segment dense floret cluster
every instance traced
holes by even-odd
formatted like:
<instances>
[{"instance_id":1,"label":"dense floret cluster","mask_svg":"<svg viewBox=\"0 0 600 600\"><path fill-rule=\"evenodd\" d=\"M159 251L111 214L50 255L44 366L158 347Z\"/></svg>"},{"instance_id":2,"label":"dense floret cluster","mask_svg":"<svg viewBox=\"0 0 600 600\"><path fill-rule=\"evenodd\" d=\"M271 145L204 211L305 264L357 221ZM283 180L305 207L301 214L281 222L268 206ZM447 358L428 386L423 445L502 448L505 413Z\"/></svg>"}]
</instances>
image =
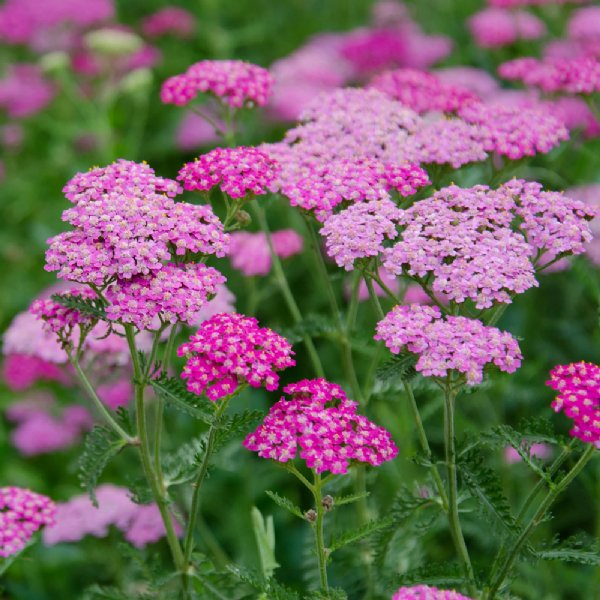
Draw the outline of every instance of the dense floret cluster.
<instances>
[{"instance_id":1,"label":"dense floret cluster","mask_svg":"<svg viewBox=\"0 0 600 600\"><path fill-rule=\"evenodd\" d=\"M427 585L415 585L417 586L406 587L402 587L393 595L392 600L471 600L471 599L453 590L443 590Z\"/></svg>"}]
</instances>

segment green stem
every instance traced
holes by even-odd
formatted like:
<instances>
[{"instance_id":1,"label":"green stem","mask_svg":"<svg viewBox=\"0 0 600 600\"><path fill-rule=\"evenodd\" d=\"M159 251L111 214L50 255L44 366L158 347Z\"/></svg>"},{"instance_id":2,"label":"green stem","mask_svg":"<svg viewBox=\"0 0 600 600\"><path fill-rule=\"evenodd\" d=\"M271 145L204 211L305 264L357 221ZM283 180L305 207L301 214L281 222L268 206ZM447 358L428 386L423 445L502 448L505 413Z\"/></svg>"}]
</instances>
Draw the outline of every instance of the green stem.
<instances>
[{"instance_id":1,"label":"green stem","mask_svg":"<svg viewBox=\"0 0 600 600\"><path fill-rule=\"evenodd\" d=\"M454 421L454 404L457 393L452 389L448 381L445 390L444 419L444 431L445 455L448 478L448 517L451 534L457 551L464 566L465 573L469 581L469 590L471 595L475 595L474 580L474 572L461 528L458 507L458 489Z\"/></svg>"},{"instance_id":2,"label":"green stem","mask_svg":"<svg viewBox=\"0 0 600 600\"><path fill-rule=\"evenodd\" d=\"M328 594L329 590L326 565L327 565L327 552L324 543L324 516L325 512L322 500L322 486L321 475L315 472L314 477L313 494L315 501L317 516L313 526L318 563L321 591Z\"/></svg>"},{"instance_id":3,"label":"green stem","mask_svg":"<svg viewBox=\"0 0 600 600\"><path fill-rule=\"evenodd\" d=\"M331 284L326 265L320 250L318 236L312 224L307 218L306 223L310 236L312 250L318 270L321 275L329 302L331 311L338 331L342 355L342 362L345 375L349 382L355 399L362 405L364 404L364 398L359 384L354 366L351 347L349 341L348 332L342 320L336 298L335 292Z\"/></svg>"},{"instance_id":4,"label":"green stem","mask_svg":"<svg viewBox=\"0 0 600 600\"><path fill-rule=\"evenodd\" d=\"M533 517L519 535L496 573L492 575L492 582L485 600L493 600L496 596L497 592L509 573L521 549L531 534L544 519L547 512L560 494L564 491L581 471L593 456L596 450L594 444L589 444L587 448L573 467L562 479L560 482L552 486L540 504Z\"/></svg>"},{"instance_id":5,"label":"green stem","mask_svg":"<svg viewBox=\"0 0 600 600\"><path fill-rule=\"evenodd\" d=\"M275 278L293 319L296 325L303 322L303 317L292 293L279 257L275 251L270 230L264 209L257 203L253 201L250 206L266 238L272 262L272 266ZM319 378L325 378L325 373L321 361L313 341L309 335L303 334L303 341L309 355L314 370Z\"/></svg>"},{"instance_id":6,"label":"green stem","mask_svg":"<svg viewBox=\"0 0 600 600\"><path fill-rule=\"evenodd\" d=\"M346 323L346 329L350 334L354 329L358 311L358 300L361 278L361 273L357 270L353 276L350 305L349 305Z\"/></svg>"}]
</instances>

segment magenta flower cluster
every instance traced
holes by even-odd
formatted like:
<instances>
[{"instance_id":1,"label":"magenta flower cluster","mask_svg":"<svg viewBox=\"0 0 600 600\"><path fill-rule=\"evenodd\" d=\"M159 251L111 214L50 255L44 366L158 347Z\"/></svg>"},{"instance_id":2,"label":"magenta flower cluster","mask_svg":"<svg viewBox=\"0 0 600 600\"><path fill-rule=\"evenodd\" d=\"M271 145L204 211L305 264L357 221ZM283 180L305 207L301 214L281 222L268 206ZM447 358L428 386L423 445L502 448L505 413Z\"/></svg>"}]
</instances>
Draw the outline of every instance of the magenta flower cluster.
<instances>
[{"instance_id":1,"label":"magenta flower cluster","mask_svg":"<svg viewBox=\"0 0 600 600\"><path fill-rule=\"evenodd\" d=\"M383 341L393 354L398 354L405 348L410 352L420 356L416 364L416 370L429 377L446 377L453 369L464 374L467 384L472 385L481 383L485 366L492 363L502 371L512 374L520 365L522 357L517 341L510 333L501 331L494 327L486 327L480 320L457 316L449 316L442 318L440 309L436 306L431 307L413 304L407 306L399 305L395 307L377 325L375 339Z\"/></svg>"},{"instance_id":2,"label":"magenta flower cluster","mask_svg":"<svg viewBox=\"0 0 600 600\"><path fill-rule=\"evenodd\" d=\"M546 27L543 21L530 12L519 10L508 10L497 7L491 7L478 12L469 19L468 26L478 46L486 48L497 48L512 44L520 40L533 40L538 39L546 33Z\"/></svg>"},{"instance_id":3,"label":"magenta flower cluster","mask_svg":"<svg viewBox=\"0 0 600 600\"><path fill-rule=\"evenodd\" d=\"M71 332L75 326L80 326L91 325L94 319L89 315L85 315L78 310L69 308L63 305L51 298L46 297L37 299L30 305L30 312L37 317L45 322L47 328L55 334ZM75 298L90 299L95 298L96 294L90 288L73 288L60 293L61 296L67 298L71 297Z\"/></svg>"},{"instance_id":4,"label":"magenta flower cluster","mask_svg":"<svg viewBox=\"0 0 600 600\"><path fill-rule=\"evenodd\" d=\"M243 445L248 449L256 452L262 457L285 463L295 458L299 447L299 454L309 468L317 472L346 473L352 462L365 463L377 466L394 458L399 452L388 432L356 412L357 403L349 400L341 387L322 379L301 381L287 386L284 391L290 398L283 397L272 407L261 425L244 440Z\"/></svg>"},{"instance_id":5,"label":"magenta flower cluster","mask_svg":"<svg viewBox=\"0 0 600 600\"><path fill-rule=\"evenodd\" d=\"M241 198L251 194L256 195L265 195L273 182L277 171L277 165L267 154L259 149L251 147L240 147L236 148L217 148L199 157L194 161L186 164L179 172L178 177L187 191L206 191L218 186L223 193L233 198Z\"/></svg>"},{"instance_id":6,"label":"magenta flower cluster","mask_svg":"<svg viewBox=\"0 0 600 600\"><path fill-rule=\"evenodd\" d=\"M295 365L291 344L284 338L272 330L260 327L256 319L236 313L225 313L215 315L202 323L202 327L193 335L188 342L179 347L177 355L186 357L186 362L181 377L186 380L188 390L199 395L205 393L210 400L214 401L232 394L244 383L257 388L263 386L270 391L277 389L279 382L278 371Z\"/></svg>"},{"instance_id":7,"label":"magenta flower cluster","mask_svg":"<svg viewBox=\"0 0 600 600\"><path fill-rule=\"evenodd\" d=\"M559 392L551 407L557 412L561 411L575 423L570 432L571 435L600 448L600 367L594 364L582 362L556 366L550 373L550 379L547 383L551 388Z\"/></svg>"},{"instance_id":8,"label":"magenta flower cluster","mask_svg":"<svg viewBox=\"0 0 600 600\"><path fill-rule=\"evenodd\" d=\"M479 100L478 96L473 92L465 88L455 85L443 83L437 76L429 72L406 68L385 72L378 75L371 81L370 86L381 91L420 114L432 111L451 113L456 112L459 108L468 103Z\"/></svg>"},{"instance_id":9,"label":"magenta flower cluster","mask_svg":"<svg viewBox=\"0 0 600 600\"><path fill-rule=\"evenodd\" d=\"M427 585L415 585L417 586L403 587L401 588L393 595L392 600L471 600L471 599L453 590L443 590Z\"/></svg>"},{"instance_id":10,"label":"magenta flower cluster","mask_svg":"<svg viewBox=\"0 0 600 600\"><path fill-rule=\"evenodd\" d=\"M271 92L273 81L271 74L266 69L247 62L235 60L204 60L190 66L185 73L171 77L164 82L161 89L161 98L163 102L180 106L188 104L199 94L210 93L232 108L238 108L255 105L262 106L266 104Z\"/></svg>"},{"instance_id":11,"label":"magenta flower cluster","mask_svg":"<svg viewBox=\"0 0 600 600\"><path fill-rule=\"evenodd\" d=\"M44 526L51 525L54 521L56 507L52 500L47 497L22 488L12 487L2 487L0 491L0 557L8 557L18 552L24 548L32 535Z\"/></svg>"}]
</instances>

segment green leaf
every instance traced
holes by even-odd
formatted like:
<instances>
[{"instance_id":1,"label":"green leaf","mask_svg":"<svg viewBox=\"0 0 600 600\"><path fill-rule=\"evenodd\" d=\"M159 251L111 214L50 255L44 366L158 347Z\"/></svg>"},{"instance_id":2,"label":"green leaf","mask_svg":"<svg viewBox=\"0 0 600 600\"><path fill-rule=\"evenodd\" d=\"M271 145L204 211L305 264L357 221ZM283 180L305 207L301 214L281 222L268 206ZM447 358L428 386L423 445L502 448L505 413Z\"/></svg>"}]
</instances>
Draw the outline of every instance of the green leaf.
<instances>
[{"instance_id":1,"label":"green leaf","mask_svg":"<svg viewBox=\"0 0 600 600\"><path fill-rule=\"evenodd\" d=\"M381 519L373 520L355 529L345 532L338 536L333 537L329 546L329 551L331 553L349 544L362 540L375 532L390 526L392 522L392 517L386 517Z\"/></svg>"},{"instance_id":2,"label":"green leaf","mask_svg":"<svg viewBox=\"0 0 600 600\"><path fill-rule=\"evenodd\" d=\"M231 440L243 434L247 434L253 427L263 416L262 411L252 410L246 410L241 412L236 413L229 417L224 417L218 424L218 429L215 436L215 441L213 451L216 452Z\"/></svg>"},{"instance_id":3,"label":"green leaf","mask_svg":"<svg viewBox=\"0 0 600 600\"><path fill-rule=\"evenodd\" d=\"M271 578L275 570L280 566L275 559L275 535L272 515L265 519L258 508L253 507L251 511L251 515L253 530L259 553L263 577L267 579Z\"/></svg>"},{"instance_id":4,"label":"green leaf","mask_svg":"<svg viewBox=\"0 0 600 600\"><path fill-rule=\"evenodd\" d=\"M281 507L298 517L305 520L302 510L288 499L280 495L273 491L267 490L266 493L277 505Z\"/></svg>"},{"instance_id":5,"label":"green leaf","mask_svg":"<svg viewBox=\"0 0 600 600\"><path fill-rule=\"evenodd\" d=\"M391 358L378 368L375 374L375 380L374 387L376 392L381 392L393 389L402 389L404 384L414 378L416 374L415 366L418 358L413 354L406 352L403 352Z\"/></svg>"},{"instance_id":6,"label":"green leaf","mask_svg":"<svg viewBox=\"0 0 600 600\"><path fill-rule=\"evenodd\" d=\"M298 593L284 586L272 578L265 580L252 571L237 565L230 564L225 568L242 582L263 593L256 600L300 600Z\"/></svg>"},{"instance_id":7,"label":"green leaf","mask_svg":"<svg viewBox=\"0 0 600 600\"><path fill-rule=\"evenodd\" d=\"M575 535L561 542L535 552L536 557L545 560L559 560L564 562L584 564L595 566L600 566L600 548L597 540L593 540L584 535Z\"/></svg>"},{"instance_id":8,"label":"green leaf","mask_svg":"<svg viewBox=\"0 0 600 600\"><path fill-rule=\"evenodd\" d=\"M87 491L94 506L98 506L95 491L98 479L109 461L113 458L127 445L127 441L119 437L111 430L102 426L95 426L87 435L85 439L84 452L79 460L79 478L82 485Z\"/></svg>"},{"instance_id":9,"label":"green leaf","mask_svg":"<svg viewBox=\"0 0 600 600\"><path fill-rule=\"evenodd\" d=\"M195 395L187 390L184 383L178 378L172 378L163 373L158 377L151 380L150 383L158 396L164 400L166 404L170 405L207 424L212 424L214 420L214 408L212 404L209 400L202 396Z\"/></svg>"},{"instance_id":10,"label":"green leaf","mask_svg":"<svg viewBox=\"0 0 600 600\"><path fill-rule=\"evenodd\" d=\"M299 343L303 340L304 336L308 336L312 338L322 337L336 332L337 328L330 318L321 315L313 314L308 314L303 320L291 327L285 328L278 328L280 333L293 344Z\"/></svg>"},{"instance_id":11,"label":"green leaf","mask_svg":"<svg viewBox=\"0 0 600 600\"><path fill-rule=\"evenodd\" d=\"M347 504L353 503L369 496L371 492L362 492L343 496L334 496L334 507L341 506Z\"/></svg>"},{"instance_id":12,"label":"green leaf","mask_svg":"<svg viewBox=\"0 0 600 600\"><path fill-rule=\"evenodd\" d=\"M391 585L395 588L402 586L420 584L443 587L456 588L466 583L463 568L460 564L449 562L439 562L441 563L428 562L426 566L416 568L391 578Z\"/></svg>"},{"instance_id":13,"label":"green leaf","mask_svg":"<svg viewBox=\"0 0 600 600\"><path fill-rule=\"evenodd\" d=\"M193 439L189 442L178 447L176 451L164 454L162 460L165 483L168 487L175 485L179 485L190 481L195 478L199 466L206 450L207 442L207 435L204 434Z\"/></svg>"},{"instance_id":14,"label":"green leaf","mask_svg":"<svg viewBox=\"0 0 600 600\"><path fill-rule=\"evenodd\" d=\"M347 600L348 596L344 590L337 588L330 588L327 592L321 591L317 591L311 592L304 596L304 600Z\"/></svg>"},{"instance_id":15,"label":"green leaf","mask_svg":"<svg viewBox=\"0 0 600 600\"><path fill-rule=\"evenodd\" d=\"M99 319L106 319L105 304L99 297L95 298L83 298L79 296L57 294L52 294L51 299L64 307L80 312L81 314L90 316Z\"/></svg>"}]
</instances>

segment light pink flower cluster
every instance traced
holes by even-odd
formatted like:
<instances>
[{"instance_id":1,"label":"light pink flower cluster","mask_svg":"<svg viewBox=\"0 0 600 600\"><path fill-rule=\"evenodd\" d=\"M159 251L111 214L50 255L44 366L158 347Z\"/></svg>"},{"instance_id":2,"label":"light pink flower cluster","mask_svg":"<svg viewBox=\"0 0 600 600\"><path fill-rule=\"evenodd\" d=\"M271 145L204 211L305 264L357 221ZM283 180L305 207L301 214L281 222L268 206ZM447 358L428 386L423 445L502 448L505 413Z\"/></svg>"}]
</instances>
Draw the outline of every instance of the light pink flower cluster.
<instances>
[{"instance_id":1,"label":"light pink flower cluster","mask_svg":"<svg viewBox=\"0 0 600 600\"><path fill-rule=\"evenodd\" d=\"M153 276L138 276L118 281L107 289L106 296L109 303L106 309L108 319L133 324L140 329L150 328L155 323L155 319L170 323L183 322L190 324L194 323L199 309L215 296L219 284L225 283L225 277L217 270L202 263L190 264L176 264L170 263L165 265Z\"/></svg>"},{"instance_id":2,"label":"light pink flower cluster","mask_svg":"<svg viewBox=\"0 0 600 600\"><path fill-rule=\"evenodd\" d=\"M531 57L524 57L503 63L498 70L500 76L506 79L520 81L526 85L539 88L546 92L565 92L575 94L590 94L600 91L600 61L596 58L584 55L573 58L547 58L542 60Z\"/></svg>"},{"instance_id":3,"label":"light pink flower cluster","mask_svg":"<svg viewBox=\"0 0 600 600\"><path fill-rule=\"evenodd\" d=\"M470 298L479 308L488 308L495 302L511 302L511 295L521 293L537 284L531 259L532 250L522 234L511 230L510 225L514 217L515 203L509 195L491 191L486 185L467 189L451 186L435 193L433 197L417 202L398 217L399 224L404 226L400 241L384 252L384 268L397 276L406 271L409 275L424 278L431 274L434 278L432 285L433 291L461 303Z\"/></svg>"},{"instance_id":4,"label":"light pink flower cluster","mask_svg":"<svg viewBox=\"0 0 600 600\"><path fill-rule=\"evenodd\" d=\"M420 355L415 368L425 376L444 377L454 370L464 374L468 385L482 383L484 367L492 363L502 371L512 374L520 365L522 357L517 341L510 333L501 331L494 327L485 327L481 321L464 317L452 316L441 318L441 312L437 306L424 306L413 304L408 306L398 305L379 322L374 339L383 341L393 354L397 354L405 347L409 352Z\"/></svg>"},{"instance_id":5,"label":"light pink flower cluster","mask_svg":"<svg viewBox=\"0 0 600 600\"><path fill-rule=\"evenodd\" d=\"M277 389L279 382L279 377L276 372L295 365L291 343L271 329L259 327L257 319L234 313L218 314L203 322L202 327L184 344L178 350L178 356L185 356L187 360L181 376L186 379L188 390L198 395L205 393L210 400L215 401L234 393L240 384L245 383L257 388L263 386L270 391Z\"/></svg>"},{"instance_id":6,"label":"light pink flower cluster","mask_svg":"<svg viewBox=\"0 0 600 600\"><path fill-rule=\"evenodd\" d=\"M347 399L346 395L340 387L323 379L301 381L287 386L283 391L292 398L282 398L272 407L261 425L244 440L243 444L247 449L257 452L259 456L285 463L295 458L299 446L301 458L305 460L307 467L319 473L326 471L339 474L346 473L352 462L367 463L376 466L393 459L398 452L389 432L356 413L357 403Z\"/></svg>"},{"instance_id":7,"label":"light pink flower cluster","mask_svg":"<svg viewBox=\"0 0 600 600\"><path fill-rule=\"evenodd\" d=\"M531 13L524 11L516 11L493 7L484 9L472 16L468 21L470 31L477 45L484 48L497 48L512 44L519 40L533 40L538 39L546 33L546 27L543 21Z\"/></svg>"},{"instance_id":8,"label":"light pink flower cluster","mask_svg":"<svg viewBox=\"0 0 600 600\"><path fill-rule=\"evenodd\" d=\"M383 92L420 114L431 111L454 112L468 102L479 100L478 96L469 90L455 85L445 84L435 75L431 73L414 69L399 69L378 74L371 82L370 86Z\"/></svg>"},{"instance_id":9,"label":"light pink flower cluster","mask_svg":"<svg viewBox=\"0 0 600 600\"><path fill-rule=\"evenodd\" d=\"M517 108L499 105L489 105L481 103L471 103L459 109L459 116L467 122L478 126L482 142L485 150L507 157L512 160L517 160L526 156L533 156L539 153L548 153L569 137L568 132L564 125L553 116L542 110Z\"/></svg>"},{"instance_id":10,"label":"light pink flower cluster","mask_svg":"<svg viewBox=\"0 0 600 600\"><path fill-rule=\"evenodd\" d=\"M471 600L471 599L453 590L443 590L427 585L416 585L418 586L404 587L401 588L393 595L392 600Z\"/></svg>"},{"instance_id":11,"label":"light pink flower cluster","mask_svg":"<svg viewBox=\"0 0 600 600\"><path fill-rule=\"evenodd\" d=\"M11 353L5 357L2 367L2 373L3 379L8 388L14 391L23 391L39 381L56 381L62 383L66 383L70 380L65 372L55 364L44 360L38 357L25 354Z\"/></svg>"},{"instance_id":12,"label":"light pink flower cluster","mask_svg":"<svg viewBox=\"0 0 600 600\"><path fill-rule=\"evenodd\" d=\"M141 505L132 502L128 489L104 483L96 489L98 508L93 505L87 494L77 495L66 502L57 504L55 524L45 529L43 536L44 543L49 546L64 542L76 542L88 535L96 537L107 537L110 526L115 526L123 532L126 540L138 548L157 541L165 535L164 525L157 504ZM175 531L180 535L182 530L177 521L173 520Z\"/></svg>"},{"instance_id":13,"label":"light pink flower cluster","mask_svg":"<svg viewBox=\"0 0 600 600\"><path fill-rule=\"evenodd\" d=\"M43 78L40 69L36 65L23 63L12 65L4 78L0 80L0 109L4 109L10 118L23 118L38 113L50 103L54 96L54 87Z\"/></svg>"},{"instance_id":14,"label":"light pink flower cluster","mask_svg":"<svg viewBox=\"0 0 600 600\"><path fill-rule=\"evenodd\" d=\"M569 197L587 204L596 211L596 215L600 214L600 184L589 184L568 189L565 193ZM586 244L586 256L596 265L600 265L600 219L594 218L590 223L590 229L593 236L592 240Z\"/></svg>"},{"instance_id":15,"label":"light pink flower cluster","mask_svg":"<svg viewBox=\"0 0 600 600\"><path fill-rule=\"evenodd\" d=\"M29 309L31 313L43 321L48 329L55 334L64 334L69 338L74 327L79 326L88 326L92 324L94 319L90 315L86 315L75 309L68 308L50 297L35 299ZM70 298L92 299L97 297L95 293L89 288L73 288L60 293L61 297Z\"/></svg>"},{"instance_id":16,"label":"light pink flower cluster","mask_svg":"<svg viewBox=\"0 0 600 600\"><path fill-rule=\"evenodd\" d=\"M8 557L22 550L34 533L43 527L53 524L56 510L54 502L49 498L26 489L14 487L1 487L0 492L0 557Z\"/></svg>"},{"instance_id":17,"label":"light pink flower cluster","mask_svg":"<svg viewBox=\"0 0 600 600\"><path fill-rule=\"evenodd\" d=\"M164 103L180 105L186 105L201 93L211 93L223 102L233 108L240 108L246 106L263 106L267 103L274 80L268 70L248 62L233 60L205 60L191 65L185 73L171 77L164 82L161 89L161 99Z\"/></svg>"},{"instance_id":18,"label":"light pink flower cluster","mask_svg":"<svg viewBox=\"0 0 600 600\"><path fill-rule=\"evenodd\" d=\"M573 4L580 4L589 2L589 0L487 0L487 3L492 6L507 8L511 8L523 6L539 6L550 5Z\"/></svg>"},{"instance_id":19,"label":"light pink flower cluster","mask_svg":"<svg viewBox=\"0 0 600 600\"><path fill-rule=\"evenodd\" d=\"M582 43L585 47L589 43L592 47L596 47L600 41L600 6L592 6L576 10L572 15L569 21L567 28L569 39Z\"/></svg>"},{"instance_id":20,"label":"light pink flower cluster","mask_svg":"<svg viewBox=\"0 0 600 600\"><path fill-rule=\"evenodd\" d=\"M266 194L276 175L277 165L266 153L259 149L252 147L239 147L237 148L217 148L199 157L194 161L186 164L179 172L178 179L182 182L185 189L191 191L197 190L206 192L217 185L223 193L233 198L241 198L250 194L257 195L262 195Z\"/></svg>"},{"instance_id":21,"label":"light pink flower cluster","mask_svg":"<svg viewBox=\"0 0 600 600\"><path fill-rule=\"evenodd\" d=\"M247 276L264 276L270 272L272 263L271 255L266 236L263 232L253 232L239 231L231 234L230 257L232 266ZM274 252L281 258L288 258L301 252L303 248L303 238L295 231L291 229L286 229L272 232L271 237Z\"/></svg>"},{"instance_id":22,"label":"light pink flower cluster","mask_svg":"<svg viewBox=\"0 0 600 600\"><path fill-rule=\"evenodd\" d=\"M78 175L65 187L65 194L75 205L63 212L63 219L76 228L49 239L45 270L58 272L58 277L83 283L93 283L100 286L115 277L125 278L159 272L172 255L184 255L186 251L223 256L227 253L228 236L223 232L223 225L209 206L177 203L165 194L174 195L179 188L176 182L156 177L149 167L126 161L120 161L104 169L96 169L85 175Z\"/></svg>"},{"instance_id":23,"label":"light pink flower cluster","mask_svg":"<svg viewBox=\"0 0 600 600\"><path fill-rule=\"evenodd\" d=\"M546 459L552 456L552 449L548 444L542 443L534 443L529 446L528 451L529 457L533 457L541 459ZM518 450L511 446L507 446L504 451L503 457L506 464L513 464L521 462L523 460Z\"/></svg>"},{"instance_id":24,"label":"light pink flower cluster","mask_svg":"<svg viewBox=\"0 0 600 600\"><path fill-rule=\"evenodd\" d=\"M174 6L167 6L144 18L142 22L142 31L147 37L155 38L170 34L180 38L188 38L192 36L195 28L195 18L193 14L182 8Z\"/></svg>"},{"instance_id":25,"label":"light pink flower cluster","mask_svg":"<svg viewBox=\"0 0 600 600\"><path fill-rule=\"evenodd\" d=\"M326 241L327 254L336 261L337 265L348 271L353 270L355 261L359 259L377 256L384 251L383 241L387 239L391 240L398 236L397 227L402 211L397 208L396 204L389 199L382 199L363 203L355 204L335 215L330 216L326 221L320 232Z\"/></svg>"},{"instance_id":26,"label":"light pink flower cluster","mask_svg":"<svg viewBox=\"0 0 600 600\"><path fill-rule=\"evenodd\" d=\"M556 366L550 373L551 378L547 383L551 388L559 392L551 407L557 412L561 411L575 423L569 434L587 443L591 443L600 449L600 367L594 364L583 362Z\"/></svg>"}]
</instances>

